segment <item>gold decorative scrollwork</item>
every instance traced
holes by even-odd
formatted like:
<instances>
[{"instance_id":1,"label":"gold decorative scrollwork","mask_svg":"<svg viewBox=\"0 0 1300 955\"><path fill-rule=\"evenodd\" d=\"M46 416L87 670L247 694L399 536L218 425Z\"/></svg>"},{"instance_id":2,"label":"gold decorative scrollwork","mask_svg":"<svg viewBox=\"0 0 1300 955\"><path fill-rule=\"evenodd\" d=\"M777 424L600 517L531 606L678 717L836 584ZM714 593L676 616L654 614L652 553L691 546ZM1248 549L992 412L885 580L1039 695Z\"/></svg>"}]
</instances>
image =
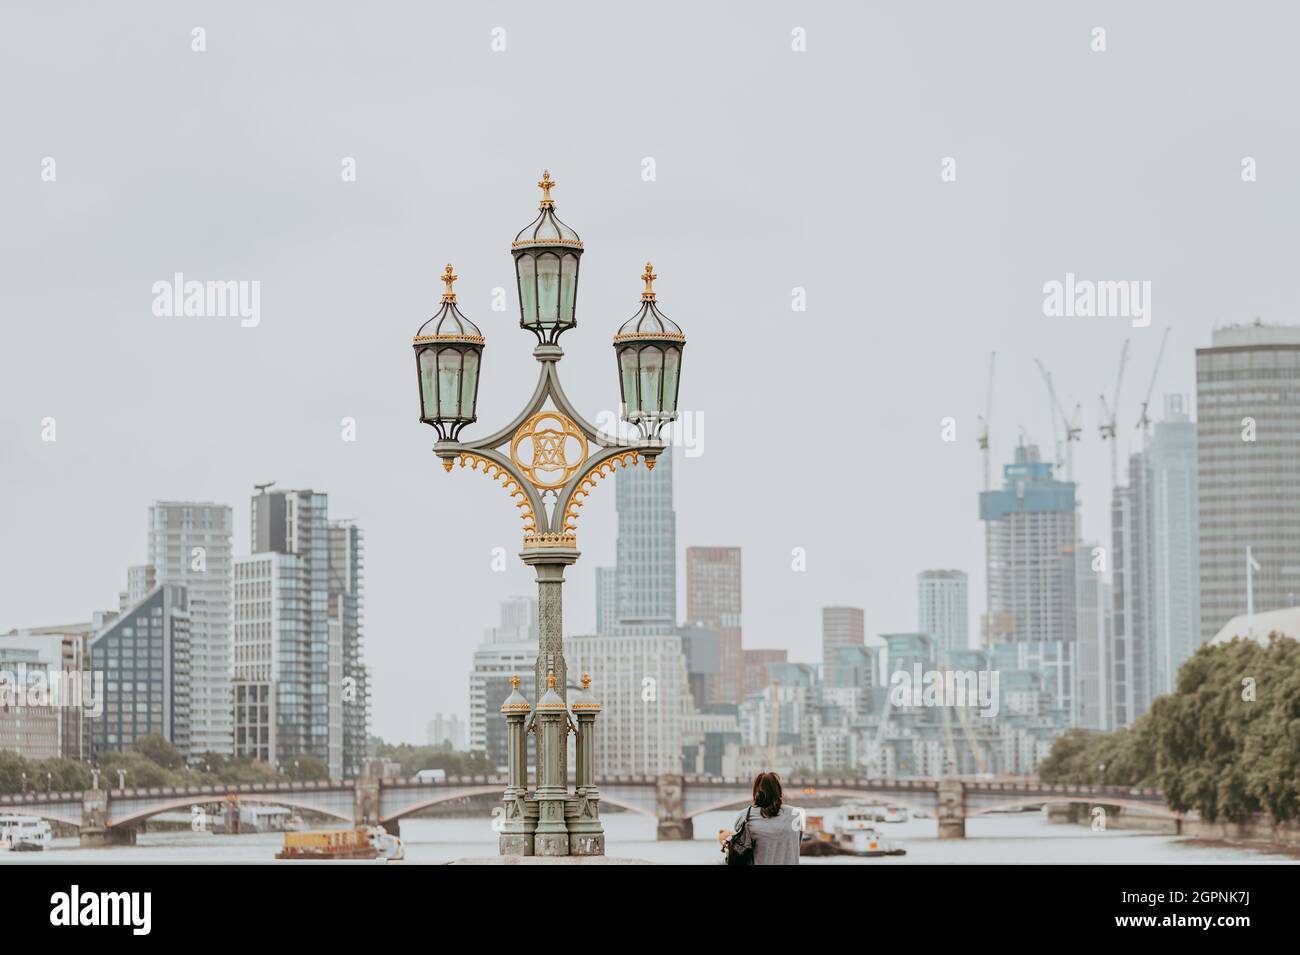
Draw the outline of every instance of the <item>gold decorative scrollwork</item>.
<instances>
[{"instance_id":1,"label":"gold decorative scrollwork","mask_svg":"<svg viewBox=\"0 0 1300 955\"><path fill-rule=\"evenodd\" d=\"M624 470L636 465L641 456L637 451L629 450L614 455L594 467L583 476L576 486L566 507L561 528L562 533L571 534L576 530L577 508L581 507L598 480L613 474L616 465Z\"/></svg>"},{"instance_id":2,"label":"gold decorative scrollwork","mask_svg":"<svg viewBox=\"0 0 1300 955\"><path fill-rule=\"evenodd\" d=\"M512 498L517 498L514 505L520 509L520 517L524 521L523 534L526 543L537 535L537 518L529 501L528 495L511 474L497 463L479 455L467 452L461 452L456 459L462 468L467 466L472 470L478 470L481 464L483 473L506 488ZM450 471L451 460L443 462Z\"/></svg>"}]
</instances>

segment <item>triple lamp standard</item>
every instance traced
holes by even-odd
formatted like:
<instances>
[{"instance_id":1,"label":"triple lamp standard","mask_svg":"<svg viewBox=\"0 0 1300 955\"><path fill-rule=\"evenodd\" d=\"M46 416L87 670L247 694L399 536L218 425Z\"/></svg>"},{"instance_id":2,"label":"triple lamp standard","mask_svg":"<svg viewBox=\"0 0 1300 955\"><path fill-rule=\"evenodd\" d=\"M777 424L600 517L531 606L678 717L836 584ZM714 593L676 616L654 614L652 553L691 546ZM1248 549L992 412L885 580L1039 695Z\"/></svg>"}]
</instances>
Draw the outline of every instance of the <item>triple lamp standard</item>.
<instances>
[{"instance_id":1,"label":"triple lamp standard","mask_svg":"<svg viewBox=\"0 0 1300 955\"><path fill-rule=\"evenodd\" d=\"M485 340L479 328L459 311L453 285L458 276L446 265L441 307L414 336L423 422L435 428L438 438L433 449L448 472L456 465L485 474L506 489L522 519L522 561L535 568L539 597L539 646L534 669L535 697L531 704L520 691L518 675L501 710L507 720L508 782L497 827L501 855L604 855L594 763L594 725L601 706L590 690L590 677L584 673L580 686L570 687L563 650L562 589L564 569L577 560L576 531L578 511L599 480L643 461L650 470L663 449L662 428L677 417L679 375L685 339L681 329L657 309L653 267L646 263L639 309L613 336L624 421L632 427L629 440L600 433L575 410L561 387L557 367L564 353L558 342L561 333L576 326L575 305L582 240L556 217L549 172L543 172L540 213L512 242L520 305L520 326L535 334L539 376L532 398L514 420L486 438L462 443L459 433L475 420L478 381ZM527 735L536 735L537 789L529 790ZM570 732L577 734L574 789L568 788L567 741Z\"/></svg>"}]
</instances>

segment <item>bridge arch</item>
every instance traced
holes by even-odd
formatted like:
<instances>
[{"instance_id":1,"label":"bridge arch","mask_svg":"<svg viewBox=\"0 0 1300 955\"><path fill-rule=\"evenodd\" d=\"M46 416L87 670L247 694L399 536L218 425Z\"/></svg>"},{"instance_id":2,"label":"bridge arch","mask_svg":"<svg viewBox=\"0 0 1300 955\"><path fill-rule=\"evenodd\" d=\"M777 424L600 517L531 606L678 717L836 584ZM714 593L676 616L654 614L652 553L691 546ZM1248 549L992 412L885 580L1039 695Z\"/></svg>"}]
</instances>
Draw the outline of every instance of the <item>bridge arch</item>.
<instances>
[{"instance_id":1,"label":"bridge arch","mask_svg":"<svg viewBox=\"0 0 1300 955\"><path fill-rule=\"evenodd\" d=\"M111 828L139 821L172 810L199 804L207 804L215 802L280 806L316 812L349 822L353 821L351 805L346 813L300 797L299 793L259 793L254 792L221 795L210 793L194 793L172 797L146 797L161 800L139 808L133 807L124 809L122 815L116 814L110 804L110 815L107 823ZM300 794L305 797L309 791Z\"/></svg>"},{"instance_id":2,"label":"bridge arch","mask_svg":"<svg viewBox=\"0 0 1300 955\"><path fill-rule=\"evenodd\" d=\"M389 813L381 812L379 819L384 822L395 821L435 805L469 797L487 794L501 794L503 787L500 783L463 788L441 790L428 797L409 804Z\"/></svg>"},{"instance_id":3,"label":"bridge arch","mask_svg":"<svg viewBox=\"0 0 1300 955\"><path fill-rule=\"evenodd\" d=\"M1007 811L1045 804L1077 804L1095 806L1116 806L1154 816L1175 819L1182 818L1182 814L1171 809L1165 805L1144 801L1104 796L1088 798L1077 795L1059 795L1023 794L1003 801L987 805L967 799L966 816L970 816Z\"/></svg>"},{"instance_id":4,"label":"bridge arch","mask_svg":"<svg viewBox=\"0 0 1300 955\"><path fill-rule=\"evenodd\" d=\"M22 806L0 806L0 814L7 815L18 815L36 817L52 822L57 822L80 828L82 821L82 808L79 803L65 806L57 806L46 804L38 804Z\"/></svg>"}]
</instances>

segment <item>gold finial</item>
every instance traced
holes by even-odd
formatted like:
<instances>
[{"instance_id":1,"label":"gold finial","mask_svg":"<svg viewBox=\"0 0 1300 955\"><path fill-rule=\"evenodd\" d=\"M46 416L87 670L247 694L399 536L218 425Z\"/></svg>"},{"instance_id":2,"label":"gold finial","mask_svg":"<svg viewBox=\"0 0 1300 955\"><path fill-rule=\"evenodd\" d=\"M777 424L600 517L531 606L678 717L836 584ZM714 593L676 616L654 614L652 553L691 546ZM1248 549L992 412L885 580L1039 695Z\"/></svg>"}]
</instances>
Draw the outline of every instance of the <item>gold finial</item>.
<instances>
[{"instance_id":1,"label":"gold finial","mask_svg":"<svg viewBox=\"0 0 1300 955\"><path fill-rule=\"evenodd\" d=\"M591 678L588 673L584 673L581 681L583 689L585 690L589 689L591 682Z\"/></svg>"},{"instance_id":2,"label":"gold finial","mask_svg":"<svg viewBox=\"0 0 1300 955\"><path fill-rule=\"evenodd\" d=\"M457 299L453 289L453 283L458 279L457 275L453 274L453 268L451 264L447 264L441 280L446 284L446 290L442 297L442 302L447 303L456 303Z\"/></svg>"},{"instance_id":3,"label":"gold finial","mask_svg":"<svg viewBox=\"0 0 1300 955\"><path fill-rule=\"evenodd\" d=\"M553 672L548 673L547 680L547 684L548 688L554 688L555 684L555 677Z\"/></svg>"},{"instance_id":4,"label":"gold finial","mask_svg":"<svg viewBox=\"0 0 1300 955\"><path fill-rule=\"evenodd\" d=\"M544 209L549 208L554 208L554 201L551 197L550 190L557 185L550 177L548 170L544 170L543 177L537 184L543 191L543 197L541 203L540 208Z\"/></svg>"},{"instance_id":5,"label":"gold finial","mask_svg":"<svg viewBox=\"0 0 1300 955\"><path fill-rule=\"evenodd\" d=\"M516 674L511 677L511 684L513 689L517 690L520 685L520 677Z\"/></svg>"},{"instance_id":6,"label":"gold finial","mask_svg":"<svg viewBox=\"0 0 1300 955\"><path fill-rule=\"evenodd\" d=\"M655 301L656 296L653 290L653 281L658 277L653 272L651 263L647 261L644 273L641 277L645 283L646 287L642 294L642 301Z\"/></svg>"}]
</instances>

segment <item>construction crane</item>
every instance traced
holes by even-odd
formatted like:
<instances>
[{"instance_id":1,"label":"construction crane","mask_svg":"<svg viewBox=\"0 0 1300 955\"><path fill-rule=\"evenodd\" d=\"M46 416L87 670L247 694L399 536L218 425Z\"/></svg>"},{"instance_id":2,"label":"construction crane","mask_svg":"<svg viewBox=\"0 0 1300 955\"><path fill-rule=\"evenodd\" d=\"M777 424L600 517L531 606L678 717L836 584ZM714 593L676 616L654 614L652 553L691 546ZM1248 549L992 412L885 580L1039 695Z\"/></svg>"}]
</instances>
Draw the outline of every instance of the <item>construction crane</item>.
<instances>
[{"instance_id":1,"label":"construction crane","mask_svg":"<svg viewBox=\"0 0 1300 955\"><path fill-rule=\"evenodd\" d=\"M957 707L958 714L966 740L975 762L978 774L989 775L989 767L982 748L978 743L972 728L967 707Z\"/></svg>"},{"instance_id":2,"label":"construction crane","mask_svg":"<svg viewBox=\"0 0 1300 955\"><path fill-rule=\"evenodd\" d=\"M960 766L951 725L948 701L944 700L945 705L939 707L941 717L947 761L949 771L941 774L945 776L950 775L960 775ZM940 672L945 674L949 671L945 666ZM944 686L949 685L946 675Z\"/></svg>"},{"instance_id":3,"label":"construction crane","mask_svg":"<svg viewBox=\"0 0 1300 955\"><path fill-rule=\"evenodd\" d=\"M780 681L773 681L771 685L771 704L769 712L768 743L768 756L767 760L769 772L775 772L778 753L779 741L780 707L779 697Z\"/></svg>"},{"instance_id":4,"label":"construction crane","mask_svg":"<svg viewBox=\"0 0 1300 955\"><path fill-rule=\"evenodd\" d=\"M996 352L991 352L990 357L986 396L985 409L983 414L978 416L980 427L978 442L983 458L983 489L988 492L991 488L989 423L991 416L991 410L996 356Z\"/></svg>"},{"instance_id":5,"label":"construction crane","mask_svg":"<svg viewBox=\"0 0 1300 955\"><path fill-rule=\"evenodd\" d=\"M1119 399L1130 339L1126 339L1122 348L1112 401L1108 406L1104 393L1100 396L1101 422L1099 429L1102 441L1110 441L1111 492L1118 486L1118 461L1117 418Z\"/></svg>"},{"instance_id":6,"label":"construction crane","mask_svg":"<svg viewBox=\"0 0 1300 955\"><path fill-rule=\"evenodd\" d=\"M1055 392L1051 376L1040 360L1034 359L1044 379L1048 391L1053 413L1059 416L1064 425L1066 438L1065 455L1066 476L1068 481L1074 481L1072 444L1080 440L1082 432L1080 423L1081 407L1076 403L1073 421L1065 412ZM1054 418L1053 432L1056 443L1056 463L1058 467L1061 465L1059 437L1055 424L1056 419Z\"/></svg>"},{"instance_id":7,"label":"construction crane","mask_svg":"<svg viewBox=\"0 0 1300 955\"><path fill-rule=\"evenodd\" d=\"M1149 404L1165 347L1170 328L1166 327L1164 331L1146 396L1142 403L1140 416L1137 425L1137 429L1141 430L1145 437L1152 422L1148 414Z\"/></svg>"}]
</instances>

